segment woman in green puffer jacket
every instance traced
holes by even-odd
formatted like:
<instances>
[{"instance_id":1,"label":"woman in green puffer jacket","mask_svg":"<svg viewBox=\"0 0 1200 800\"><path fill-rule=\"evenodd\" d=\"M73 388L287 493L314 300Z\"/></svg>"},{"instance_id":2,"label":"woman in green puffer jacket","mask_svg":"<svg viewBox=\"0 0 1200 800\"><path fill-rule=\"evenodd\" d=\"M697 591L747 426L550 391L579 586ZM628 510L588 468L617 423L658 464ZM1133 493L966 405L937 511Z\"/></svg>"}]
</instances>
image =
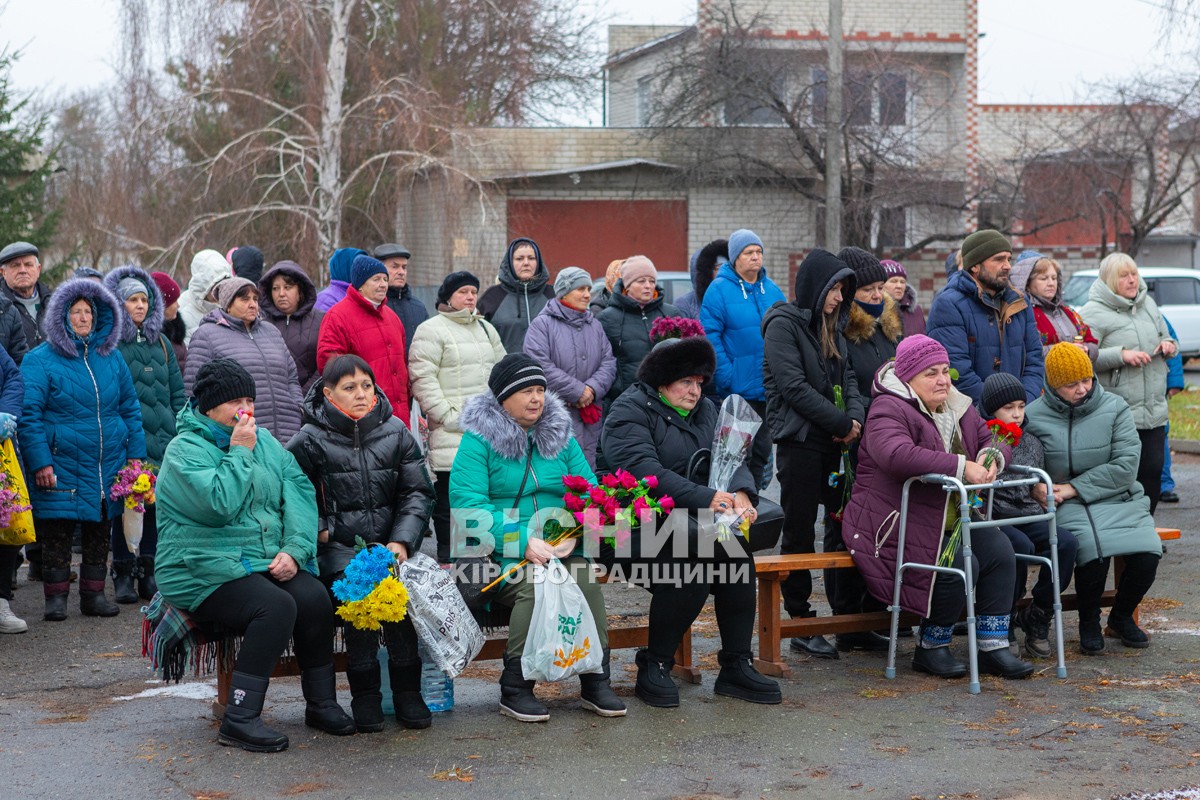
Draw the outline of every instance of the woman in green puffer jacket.
<instances>
[{"instance_id":1,"label":"woman in green puffer jacket","mask_svg":"<svg viewBox=\"0 0 1200 800\"><path fill-rule=\"evenodd\" d=\"M176 433L175 419L185 402L182 374L173 348L163 334L165 304L156 282L143 270L134 266L123 266L115 269L106 275L102 283L123 302L125 313L121 314L119 351L127 364L140 405L148 460L157 465L161 464L166 447ZM155 556L157 541L157 507L148 503L143 521L143 534L136 556L127 549L121 517L114 520L112 530L112 574L117 603L135 603L139 599L150 600L157 590L154 577Z\"/></svg>"},{"instance_id":2,"label":"woman in green puffer jacket","mask_svg":"<svg viewBox=\"0 0 1200 800\"><path fill-rule=\"evenodd\" d=\"M1176 354L1178 347L1132 258L1124 253L1112 253L1101 262L1098 279L1091 287L1088 301L1079 312L1097 338L1099 350L1095 363L1096 376L1105 389L1124 398L1130 407L1141 444L1137 478L1150 502L1150 514L1154 513L1160 496L1168 411L1166 391L1167 360Z\"/></svg>"},{"instance_id":3,"label":"woman in green puffer jacket","mask_svg":"<svg viewBox=\"0 0 1200 800\"><path fill-rule=\"evenodd\" d=\"M570 539L552 546L529 523L540 514L562 507L564 491L563 478L574 474L594 483L596 479L578 443L573 439L571 418L562 400L546 390L546 375L540 366L529 356L519 352L506 356L490 370L488 390L468 401L460 418L465 432L450 472L450 503L456 531L478 526L483 519L483 539L490 535L500 552L492 554L504 569L524 558L534 565L544 565L553 558L561 559L585 596L595 622L603 654L602 673L580 674L582 706L604 717L624 716L627 708L611 689L605 605L600 587L579 550L580 539ZM549 720L549 710L533 695L534 680L525 680L521 661L535 605L535 584L527 571L519 572L496 590L494 602L511 609L508 638L501 681L500 713L523 722L544 722Z\"/></svg>"},{"instance_id":4,"label":"woman in green puffer jacket","mask_svg":"<svg viewBox=\"0 0 1200 800\"><path fill-rule=\"evenodd\" d=\"M335 735L354 734L355 723L336 703L332 654L334 619L329 593L316 577L317 509L314 488L293 457L266 429L258 429L254 420L255 381L236 361L216 358L198 369L194 385L194 398L177 417L178 436L167 447L156 490L159 509L158 586L163 598L198 621L243 634L217 741L254 752L279 752L288 746L288 737L263 725L261 714L270 675L290 638L301 670L301 684L306 703L305 724Z\"/></svg>"},{"instance_id":5,"label":"woman in green puffer jacket","mask_svg":"<svg viewBox=\"0 0 1200 800\"><path fill-rule=\"evenodd\" d=\"M1046 356L1046 392L1028 407L1026 429L1044 444L1046 471L1053 480L1057 522L1074 533L1078 542L1076 577L1081 652L1090 656L1105 650L1099 619L1100 601L1112 556L1123 556L1125 565L1107 624L1127 647L1148 648L1149 638L1133 621L1137 607L1154 581L1162 549L1145 494L1135 477L1142 448L1131 410L1124 400L1095 381L1091 362L1083 349L1066 342L1054 345ZM1034 487L1033 496L1045 506L1045 487Z\"/></svg>"}]
</instances>

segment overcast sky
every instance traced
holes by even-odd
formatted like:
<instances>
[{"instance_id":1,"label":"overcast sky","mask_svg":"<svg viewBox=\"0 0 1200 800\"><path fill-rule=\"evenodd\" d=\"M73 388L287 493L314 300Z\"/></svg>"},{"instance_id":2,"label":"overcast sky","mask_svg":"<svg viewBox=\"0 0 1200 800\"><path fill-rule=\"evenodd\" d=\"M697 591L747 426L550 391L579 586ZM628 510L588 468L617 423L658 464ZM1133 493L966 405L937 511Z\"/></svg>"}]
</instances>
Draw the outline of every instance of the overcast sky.
<instances>
[{"instance_id":1,"label":"overcast sky","mask_svg":"<svg viewBox=\"0 0 1200 800\"><path fill-rule=\"evenodd\" d=\"M1163 41L1161 8L1167 0L980 0L981 62L979 97L985 103L1060 103L1086 100L1086 84L1122 75L1181 56L1186 44L1197 50L1196 42ZM24 50L13 80L20 91L79 89L100 84L112 76L111 64L118 50L116 15L119 0L0 0L0 47ZM601 0L619 24L684 24L694 21L697 0ZM581 0L581 5L591 5L591 0Z\"/></svg>"}]
</instances>

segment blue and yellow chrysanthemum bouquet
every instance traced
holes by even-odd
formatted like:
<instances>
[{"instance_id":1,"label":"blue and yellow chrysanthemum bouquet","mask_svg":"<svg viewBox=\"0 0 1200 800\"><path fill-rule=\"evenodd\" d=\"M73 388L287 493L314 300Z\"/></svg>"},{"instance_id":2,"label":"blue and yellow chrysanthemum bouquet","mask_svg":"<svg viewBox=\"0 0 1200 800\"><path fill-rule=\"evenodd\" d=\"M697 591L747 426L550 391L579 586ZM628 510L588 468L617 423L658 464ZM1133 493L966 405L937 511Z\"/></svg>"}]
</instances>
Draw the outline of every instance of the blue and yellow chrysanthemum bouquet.
<instances>
[{"instance_id":1,"label":"blue and yellow chrysanthemum bouquet","mask_svg":"<svg viewBox=\"0 0 1200 800\"><path fill-rule=\"evenodd\" d=\"M342 602L336 611L337 615L359 630L379 630L383 622L400 622L407 613L408 592L396 575L397 565L394 554L385 547L377 544L368 545L359 537L355 537L359 550L344 571L344 577L334 582L332 586L333 595Z\"/></svg>"}]
</instances>

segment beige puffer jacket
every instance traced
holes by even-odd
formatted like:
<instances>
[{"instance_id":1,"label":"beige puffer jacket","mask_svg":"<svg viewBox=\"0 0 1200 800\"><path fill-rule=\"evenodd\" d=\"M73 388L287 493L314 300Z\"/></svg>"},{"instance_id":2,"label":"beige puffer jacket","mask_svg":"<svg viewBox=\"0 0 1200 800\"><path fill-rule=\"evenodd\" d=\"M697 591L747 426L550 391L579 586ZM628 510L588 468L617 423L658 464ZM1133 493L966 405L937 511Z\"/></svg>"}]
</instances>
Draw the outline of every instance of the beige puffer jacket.
<instances>
[{"instance_id":1,"label":"beige puffer jacket","mask_svg":"<svg viewBox=\"0 0 1200 800\"><path fill-rule=\"evenodd\" d=\"M439 311L438 315L425 321L416 329L409 355L408 365L413 397L418 401L428 420L432 468L436 471L450 471L463 434L459 417L466 400L487 390L487 380L493 365L507 354L495 328L476 312L464 309L457 311Z\"/></svg>"}]
</instances>

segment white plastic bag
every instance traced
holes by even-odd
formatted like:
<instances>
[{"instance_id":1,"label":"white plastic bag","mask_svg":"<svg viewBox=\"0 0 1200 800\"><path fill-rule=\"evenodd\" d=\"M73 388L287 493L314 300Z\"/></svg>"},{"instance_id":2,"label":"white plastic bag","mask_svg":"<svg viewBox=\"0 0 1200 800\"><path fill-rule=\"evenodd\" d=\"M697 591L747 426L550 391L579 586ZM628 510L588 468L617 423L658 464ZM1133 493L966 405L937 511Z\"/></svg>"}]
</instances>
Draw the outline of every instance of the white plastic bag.
<instances>
[{"instance_id":1,"label":"white plastic bag","mask_svg":"<svg viewBox=\"0 0 1200 800\"><path fill-rule=\"evenodd\" d=\"M526 680L559 681L578 674L602 672L603 654L595 621L582 591L559 559L551 559L548 565L534 567L532 579L535 583L535 605L522 658L522 670Z\"/></svg>"},{"instance_id":2,"label":"white plastic bag","mask_svg":"<svg viewBox=\"0 0 1200 800\"><path fill-rule=\"evenodd\" d=\"M416 553L399 566L398 576L408 592L407 614L414 624L420 641L439 668L453 678L460 674L482 649L485 637L456 587L451 573L441 568L435 560L425 554Z\"/></svg>"}]
</instances>

